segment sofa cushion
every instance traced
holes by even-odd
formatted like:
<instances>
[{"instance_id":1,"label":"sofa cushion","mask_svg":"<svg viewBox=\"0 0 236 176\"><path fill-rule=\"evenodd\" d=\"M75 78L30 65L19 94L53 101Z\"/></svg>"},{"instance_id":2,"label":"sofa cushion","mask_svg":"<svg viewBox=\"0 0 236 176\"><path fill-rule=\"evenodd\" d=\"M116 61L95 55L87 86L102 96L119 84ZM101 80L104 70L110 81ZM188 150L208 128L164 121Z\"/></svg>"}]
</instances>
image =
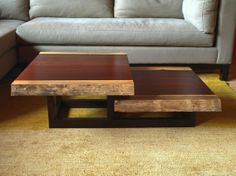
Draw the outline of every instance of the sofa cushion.
<instances>
[{"instance_id":1,"label":"sofa cushion","mask_svg":"<svg viewBox=\"0 0 236 176\"><path fill-rule=\"evenodd\" d=\"M165 17L176 18L183 18L182 10L182 6L183 0L132 0L115 0L115 7L114 14L115 12L115 17L124 18L130 17L131 18L149 18L160 17L167 18Z\"/></svg>"},{"instance_id":2,"label":"sofa cushion","mask_svg":"<svg viewBox=\"0 0 236 176\"><path fill-rule=\"evenodd\" d=\"M30 0L30 16L31 18L42 17L69 17L74 18L87 17L85 18L102 17L104 18L109 17L113 17L113 0Z\"/></svg>"},{"instance_id":3,"label":"sofa cushion","mask_svg":"<svg viewBox=\"0 0 236 176\"><path fill-rule=\"evenodd\" d=\"M17 27L18 26L23 23L23 21L13 20L0 20L0 56L5 52L16 45L16 38L15 31Z\"/></svg>"},{"instance_id":4,"label":"sofa cushion","mask_svg":"<svg viewBox=\"0 0 236 176\"><path fill-rule=\"evenodd\" d=\"M196 28L205 33L214 33L216 26L217 17L218 5L218 0L184 0L183 3L183 14L185 19L189 22L193 24Z\"/></svg>"},{"instance_id":5,"label":"sofa cushion","mask_svg":"<svg viewBox=\"0 0 236 176\"><path fill-rule=\"evenodd\" d=\"M5 19L11 19L22 20L27 21L29 18L29 1L27 0L0 0L0 18Z\"/></svg>"},{"instance_id":6,"label":"sofa cushion","mask_svg":"<svg viewBox=\"0 0 236 176\"><path fill-rule=\"evenodd\" d=\"M127 46L142 46L146 45L157 46L212 46L213 42L214 36L205 34L196 29L194 26L182 19L175 19L145 18L141 19L133 18L122 19L118 18L92 19L93 18L88 19L54 18L38 18L23 24L17 28L17 33L20 42L36 44L46 44L69 45L111 45L116 46L120 45Z\"/></svg>"}]
</instances>

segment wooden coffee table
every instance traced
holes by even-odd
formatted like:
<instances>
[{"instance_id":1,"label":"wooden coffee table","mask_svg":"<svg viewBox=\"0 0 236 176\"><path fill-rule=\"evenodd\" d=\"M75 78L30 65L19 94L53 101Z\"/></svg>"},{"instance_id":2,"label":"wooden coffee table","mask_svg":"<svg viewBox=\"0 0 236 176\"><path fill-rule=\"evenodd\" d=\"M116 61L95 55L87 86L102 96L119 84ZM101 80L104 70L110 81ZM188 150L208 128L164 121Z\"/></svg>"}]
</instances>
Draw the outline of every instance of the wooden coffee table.
<instances>
[{"instance_id":1,"label":"wooden coffee table","mask_svg":"<svg viewBox=\"0 0 236 176\"><path fill-rule=\"evenodd\" d=\"M178 127L190 127L195 125L195 112L217 112L221 111L221 101L200 79L190 68L174 67L130 67L128 61L127 53L102 53L98 54L74 53L40 53L35 59L20 75L11 85L13 96L48 96L49 127L53 128L94 127ZM99 117L95 118L69 118L68 113L70 108L103 108L107 106L107 118L103 118ZM106 100L77 99L69 100L62 99L62 96L107 96ZM141 118L139 113L152 113L155 112L169 112L174 113L174 116L166 117L150 117Z\"/></svg>"}]
</instances>

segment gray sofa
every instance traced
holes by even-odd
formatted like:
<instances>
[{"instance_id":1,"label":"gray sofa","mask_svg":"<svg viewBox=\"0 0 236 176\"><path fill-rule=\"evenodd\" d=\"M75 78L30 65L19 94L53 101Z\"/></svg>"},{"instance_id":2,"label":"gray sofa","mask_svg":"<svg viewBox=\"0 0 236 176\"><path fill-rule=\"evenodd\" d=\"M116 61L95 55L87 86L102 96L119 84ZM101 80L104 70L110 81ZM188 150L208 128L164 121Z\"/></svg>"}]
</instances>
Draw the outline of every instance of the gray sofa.
<instances>
[{"instance_id":1,"label":"gray sofa","mask_svg":"<svg viewBox=\"0 0 236 176\"><path fill-rule=\"evenodd\" d=\"M129 60L131 64L212 64L222 66L225 79L226 79L228 66L231 62L232 57L236 18L236 0L230 0L135 0L39 0L0 0L0 79L18 62L28 63L41 51L106 52L128 52L129 56Z\"/></svg>"}]
</instances>

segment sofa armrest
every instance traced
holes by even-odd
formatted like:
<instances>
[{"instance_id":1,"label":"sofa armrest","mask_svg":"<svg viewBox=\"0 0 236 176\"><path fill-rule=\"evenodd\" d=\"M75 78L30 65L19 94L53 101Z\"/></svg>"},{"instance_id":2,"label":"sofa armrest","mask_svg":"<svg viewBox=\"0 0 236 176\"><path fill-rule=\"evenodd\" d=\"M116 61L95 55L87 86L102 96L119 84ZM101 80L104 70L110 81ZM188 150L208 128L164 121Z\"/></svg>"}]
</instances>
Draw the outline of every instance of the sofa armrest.
<instances>
[{"instance_id":1,"label":"sofa armrest","mask_svg":"<svg viewBox=\"0 0 236 176\"><path fill-rule=\"evenodd\" d=\"M200 31L207 34L213 34L215 31L217 18L218 4L219 0L184 0L183 3L183 9L182 7L184 19L189 22L194 26Z\"/></svg>"},{"instance_id":2,"label":"sofa armrest","mask_svg":"<svg viewBox=\"0 0 236 176\"><path fill-rule=\"evenodd\" d=\"M218 55L217 64L230 64L232 60L234 43L234 39L236 23L236 1L234 0L221 0L220 4L219 15L218 27L217 36L217 41L216 45L218 49Z\"/></svg>"}]
</instances>

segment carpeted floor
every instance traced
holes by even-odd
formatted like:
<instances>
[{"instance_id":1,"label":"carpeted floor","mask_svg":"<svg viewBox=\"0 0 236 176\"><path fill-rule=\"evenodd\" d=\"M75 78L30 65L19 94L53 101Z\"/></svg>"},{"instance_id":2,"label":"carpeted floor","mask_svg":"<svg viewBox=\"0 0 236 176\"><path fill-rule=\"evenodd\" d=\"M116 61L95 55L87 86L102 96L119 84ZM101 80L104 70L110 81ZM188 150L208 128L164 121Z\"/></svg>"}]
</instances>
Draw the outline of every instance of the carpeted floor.
<instances>
[{"instance_id":1,"label":"carpeted floor","mask_svg":"<svg viewBox=\"0 0 236 176\"><path fill-rule=\"evenodd\" d=\"M149 176L159 175L168 176L196 175L205 176L236 176L236 93L232 90L223 82L219 81L217 74L204 74L200 76L222 100L223 106L223 113L202 113L197 115L197 126L194 128L151 128L129 129L48 129L46 99L42 97L9 97L10 90L7 81L0 84L0 175L31 175L29 176L38 175L83 175L88 176L103 175L101 176L121 175L134 176L132 175ZM103 112L94 110L89 112L84 109L83 114L92 115Z\"/></svg>"}]
</instances>

